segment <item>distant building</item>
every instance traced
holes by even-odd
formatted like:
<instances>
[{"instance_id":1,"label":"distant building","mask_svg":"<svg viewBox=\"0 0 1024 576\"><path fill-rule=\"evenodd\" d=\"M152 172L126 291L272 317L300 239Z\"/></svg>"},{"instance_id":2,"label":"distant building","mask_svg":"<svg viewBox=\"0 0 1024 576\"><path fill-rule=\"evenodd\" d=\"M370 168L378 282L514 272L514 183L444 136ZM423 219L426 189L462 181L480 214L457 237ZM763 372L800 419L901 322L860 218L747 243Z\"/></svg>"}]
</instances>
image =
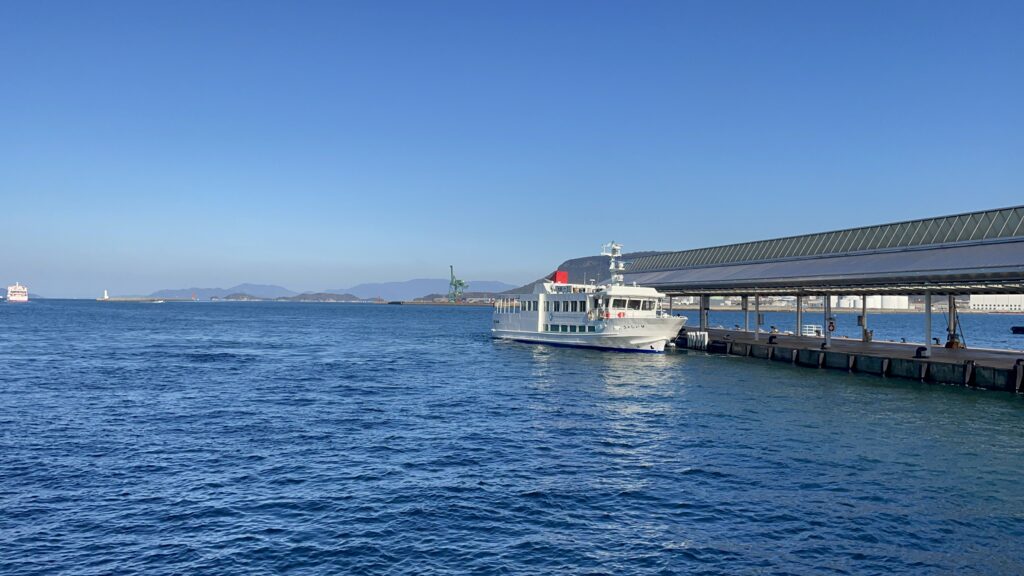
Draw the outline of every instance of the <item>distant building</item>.
<instances>
[{"instance_id":1,"label":"distant building","mask_svg":"<svg viewBox=\"0 0 1024 576\"><path fill-rule=\"evenodd\" d=\"M872 295L867 297L867 308L879 310L908 310L910 307L910 301L909 296L902 295ZM861 308L863 299L859 296L832 296L832 306L836 308L852 309Z\"/></svg>"},{"instance_id":2,"label":"distant building","mask_svg":"<svg viewBox=\"0 0 1024 576\"><path fill-rule=\"evenodd\" d=\"M1024 312L1024 295L970 295L970 309L980 311L993 311Z\"/></svg>"},{"instance_id":3,"label":"distant building","mask_svg":"<svg viewBox=\"0 0 1024 576\"><path fill-rule=\"evenodd\" d=\"M686 296L682 297L673 297L672 302L674 306L690 306L698 304L698 298L693 296Z\"/></svg>"}]
</instances>

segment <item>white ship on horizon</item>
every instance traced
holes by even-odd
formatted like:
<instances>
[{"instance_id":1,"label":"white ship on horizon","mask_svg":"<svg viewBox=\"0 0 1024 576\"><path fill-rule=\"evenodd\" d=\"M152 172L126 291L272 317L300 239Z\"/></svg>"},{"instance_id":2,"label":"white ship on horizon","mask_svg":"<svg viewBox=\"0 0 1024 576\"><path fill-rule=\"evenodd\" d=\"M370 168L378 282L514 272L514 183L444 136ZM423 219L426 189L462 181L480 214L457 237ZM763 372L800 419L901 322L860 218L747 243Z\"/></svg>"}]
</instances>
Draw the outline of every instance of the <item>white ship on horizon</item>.
<instances>
[{"instance_id":1,"label":"white ship on horizon","mask_svg":"<svg viewBox=\"0 0 1024 576\"><path fill-rule=\"evenodd\" d=\"M568 283L567 272L558 271L549 281L536 283L531 294L510 295L495 301L491 337L532 343L638 352L663 352L667 344L675 338L686 321L685 317L673 316L662 308L662 300L667 297L653 288L623 285L621 246L613 242L605 245L602 255L610 258L611 280L605 285Z\"/></svg>"},{"instance_id":2,"label":"white ship on horizon","mask_svg":"<svg viewBox=\"0 0 1024 576\"><path fill-rule=\"evenodd\" d=\"M28 288L17 282L15 284L7 287L7 302L29 302Z\"/></svg>"}]
</instances>

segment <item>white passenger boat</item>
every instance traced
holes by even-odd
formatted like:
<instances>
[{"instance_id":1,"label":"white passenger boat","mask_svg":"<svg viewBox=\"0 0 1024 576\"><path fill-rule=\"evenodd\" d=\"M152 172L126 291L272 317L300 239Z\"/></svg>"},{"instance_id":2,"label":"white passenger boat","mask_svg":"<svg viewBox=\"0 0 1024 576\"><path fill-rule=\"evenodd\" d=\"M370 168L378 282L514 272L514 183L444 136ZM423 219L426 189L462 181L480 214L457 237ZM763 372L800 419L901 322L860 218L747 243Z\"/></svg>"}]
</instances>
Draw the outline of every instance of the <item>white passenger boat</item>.
<instances>
[{"instance_id":1,"label":"white passenger boat","mask_svg":"<svg viewBox=\"0 0 1024 576\"><path fill-rule=\"evenodd\" d=\"M663 310L662 301L666 296L653 288L623 285L621 247L613 242L605 246L601 254L610 258L611 279L607 285L581 284L568 284L566 272L556 272L550 280L535 284L533 293L507 296L496 300L493 314L492 337L533 343L639 352L663 352L667 343L675 338L686 321L686 317L675 317Z\"/></svg>"},{"instance_id":2,"label":"white passenger boat","mask_svg":"<svg viewBox=\"0 0 1024 576\"><path fill-rule=\"evenodd\" d=\"M16 282L15 284L7 287L7 302L28 302L29 296L27 287L23 286Z\"/></svg>"}]
</instances>

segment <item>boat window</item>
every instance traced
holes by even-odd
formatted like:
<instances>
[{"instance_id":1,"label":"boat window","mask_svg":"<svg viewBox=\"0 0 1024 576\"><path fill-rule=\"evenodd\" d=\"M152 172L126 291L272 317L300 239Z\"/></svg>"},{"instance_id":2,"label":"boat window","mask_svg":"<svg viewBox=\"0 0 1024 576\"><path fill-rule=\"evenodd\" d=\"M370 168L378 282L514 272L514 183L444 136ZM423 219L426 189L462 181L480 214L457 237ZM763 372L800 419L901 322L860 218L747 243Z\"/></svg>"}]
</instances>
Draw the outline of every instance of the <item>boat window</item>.
<instances>
[{"instance_id":1,"label":"boat window","mask_svg":"<svg viewBox=\"0 0 1024 576\"><path fill-rule=\"evenodd\" d=\"M616 298L612 300L612 308L617 309L626 309L626 299Z\"/></svg>"},{"instance_id":2,"label":"boat window","mask_svg":"<svg viewBox=\"0 0 1024 576\"><path fill-rule=\"evenodd\" d=\"M596 332L596 326L591 325L591 326L586 327L588 328L588 332Z\"/></svg>"},{"instance_id":3,"label":"boat window","mask_svg":"<svg viewBox=\"0 0 1024 576\"><path fill-rule=\"evenodd\" d=\"M644 300L642 303L642 309L646 311L653 310L654 308L654 301L650 300Z\"/></svg>"},{"instance_id":4,"label":"boat window","mask_svg":"<svg viewBox=\"0 0 1024 576\"><path fill-rule=\"evenodd\" d=\"M577 327L574 325L570 325L570 332L574 333L577 331Z\"/></svg>"},{"instance_id":5,"label":"boat window","mask_svg":"<svg viewBox=\"0 0 1024 576\"><path fill-rule=\"evenodd\" d=\"M571 312L577 312L578 310L577 305L578 307L578 302L576 301L572 301L571 304Z\"/></svg>"},{"instance_id":6,"label":"boat window","mask_svg":"<svg viewBox=\"0 0 1024 576\"><path fill-rule=\"evenodd\" d=\"M641 300L631 299L630 298L628 308L631 310L640 310L641 308Z\"/></svg>"}]
</instances>

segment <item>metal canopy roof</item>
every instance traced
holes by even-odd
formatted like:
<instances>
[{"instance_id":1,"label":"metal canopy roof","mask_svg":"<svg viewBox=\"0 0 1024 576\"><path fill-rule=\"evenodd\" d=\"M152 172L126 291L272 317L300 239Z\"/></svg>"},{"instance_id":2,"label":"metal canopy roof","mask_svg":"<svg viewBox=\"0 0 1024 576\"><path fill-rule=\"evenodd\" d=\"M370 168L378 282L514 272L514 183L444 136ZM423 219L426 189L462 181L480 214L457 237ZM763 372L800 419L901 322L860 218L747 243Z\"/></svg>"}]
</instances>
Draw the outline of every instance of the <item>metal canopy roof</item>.
<instances>
[{"instance_id":1,"label":"metal canopy roof","mask_svg":"<svg viewBox=\"0 0 1024 576\"><path fill-rule=\"evenodd\" d=\"M626 280L677 294L738 294L893 293L910 294L928 291L944 293L1024 293L1024 206L829 232L654 255L633 260L627 269Z\"/></svg>"}]
</instances>

